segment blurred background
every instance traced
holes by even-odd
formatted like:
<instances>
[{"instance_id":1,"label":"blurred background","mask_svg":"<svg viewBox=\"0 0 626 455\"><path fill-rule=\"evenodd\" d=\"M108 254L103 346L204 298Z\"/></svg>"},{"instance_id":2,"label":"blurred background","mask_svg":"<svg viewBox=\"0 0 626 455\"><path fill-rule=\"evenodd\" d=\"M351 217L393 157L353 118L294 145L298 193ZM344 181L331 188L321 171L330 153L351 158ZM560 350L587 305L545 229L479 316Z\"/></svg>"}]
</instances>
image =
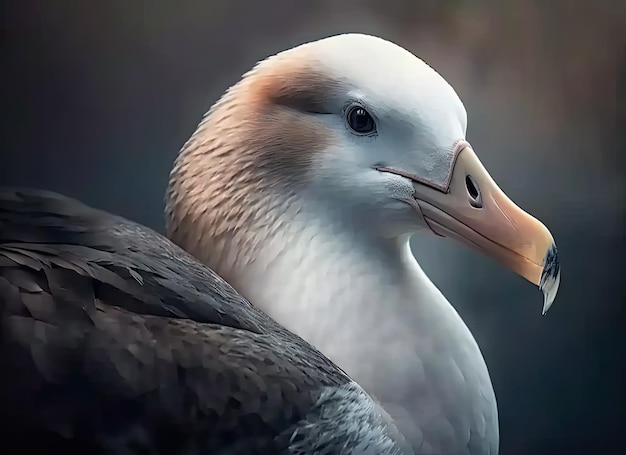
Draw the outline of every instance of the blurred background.
<instances>
[{"instance_id":1,"label":"blurred background","mask_svg":"<svg viewBox=\"0 0 626 455\"><path fill-rule=\"evenodd\" d=\"M163 196L172 160L209 106L257 60L302 42L354 30L378 35L404 46L430 63L457 89L469 112L468 137L487 168L509 197L549 226L560 247L563 285L554 306L544 318L540 315L542 298L533 286L489 260L451 242L432 238L415 238L414 251L421 264L465 319L481 347L490 370L499 404L502 455L626 453L626 270L623 262L626 200L626 2L571 0L384 0L148 1L130 0L2 1L0 164L0 185L34 186L58 191L163 231Z\"/></svg>"}]
</instances>

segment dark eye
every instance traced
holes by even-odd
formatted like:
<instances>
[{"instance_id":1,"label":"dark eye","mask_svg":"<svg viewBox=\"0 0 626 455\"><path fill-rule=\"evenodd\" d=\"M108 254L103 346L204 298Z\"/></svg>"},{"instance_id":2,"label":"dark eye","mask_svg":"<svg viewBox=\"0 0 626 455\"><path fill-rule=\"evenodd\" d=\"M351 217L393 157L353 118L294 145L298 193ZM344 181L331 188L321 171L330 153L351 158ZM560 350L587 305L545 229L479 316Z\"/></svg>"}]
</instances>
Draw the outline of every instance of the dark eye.
<instances>
[{"instance_id":1,"label":"dark eye","mask_svg":"<svg viewBox=\"0 0 626 455\"><path fill-rule=\"evenodd\" d=\"M375 132L376 128L375 122L371 116L366 110L359 106L355 106L348 110L346 119L349 126L355 133L363 135L368 134Z\"/></svg>"}]
</instances>

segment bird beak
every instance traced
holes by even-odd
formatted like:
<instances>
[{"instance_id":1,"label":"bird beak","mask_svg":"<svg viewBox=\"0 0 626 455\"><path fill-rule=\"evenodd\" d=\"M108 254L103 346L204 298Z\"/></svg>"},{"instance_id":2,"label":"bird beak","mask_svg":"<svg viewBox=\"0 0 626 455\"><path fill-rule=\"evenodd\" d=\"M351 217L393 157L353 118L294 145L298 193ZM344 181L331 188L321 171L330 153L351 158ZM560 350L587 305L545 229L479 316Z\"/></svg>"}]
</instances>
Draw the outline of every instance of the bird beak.
<instances>
[{"instance_id":1,"label":"bird beak","mask_svg":"<svg viewBox=\"0 0 626 455\"><path fill-rule=\"evenodd\" d=\"M414 181L415 192L414 197L428 225L435 234L456 239L473 248L494 258L507 267L536 285L544 292L543 314L545 314L556 297L560 280L560 269L557 249L553 237L544 224L517 206L499 187L482 164L469 144L464 143L461 147L452 170L447 192L440 191L422 183Z\"/></svg>"}]
</instances>

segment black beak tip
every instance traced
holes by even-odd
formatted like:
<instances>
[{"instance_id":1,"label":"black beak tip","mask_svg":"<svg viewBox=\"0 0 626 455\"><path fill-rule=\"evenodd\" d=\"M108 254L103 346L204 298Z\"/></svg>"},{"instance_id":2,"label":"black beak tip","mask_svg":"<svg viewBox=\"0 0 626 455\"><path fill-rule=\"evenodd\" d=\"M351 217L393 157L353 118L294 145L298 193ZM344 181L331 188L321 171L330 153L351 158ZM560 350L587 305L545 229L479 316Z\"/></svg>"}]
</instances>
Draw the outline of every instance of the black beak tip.
<instances>
[{"instance_id":1,"label":"black beak tip","mask_svg":"<svg viewBox=\"0 0 626 455\"><path fill-rule=\"evenodd\" d=\"M543 269L539 288L544 294L544 303L542 313L544 316L551 306L557 294L560 282L560 264L558 252L556 245L554 243L548 250L543 262Z\"/></svg>"}]
</instances>

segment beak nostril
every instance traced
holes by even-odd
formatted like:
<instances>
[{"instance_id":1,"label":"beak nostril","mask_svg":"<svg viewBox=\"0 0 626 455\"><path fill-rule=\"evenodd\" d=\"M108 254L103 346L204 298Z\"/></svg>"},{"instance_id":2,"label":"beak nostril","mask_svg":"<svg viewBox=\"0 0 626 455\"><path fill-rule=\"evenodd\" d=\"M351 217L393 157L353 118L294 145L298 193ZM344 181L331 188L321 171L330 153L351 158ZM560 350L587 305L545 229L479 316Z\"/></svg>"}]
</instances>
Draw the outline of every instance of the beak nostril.
<instances>
[{"instance_id":1,"label":"beak nostril","mask_svg":"<svg viewBox=\"0 0 626 455\"><path fill-rule=\"evenodd\" d=\"M471 176L467 175L465 179L467 191L468 192L470 205L471 205L475 208L482 208L482 199L481 195L480 190L477 184Z\"/></svg>"}]
</instances>

